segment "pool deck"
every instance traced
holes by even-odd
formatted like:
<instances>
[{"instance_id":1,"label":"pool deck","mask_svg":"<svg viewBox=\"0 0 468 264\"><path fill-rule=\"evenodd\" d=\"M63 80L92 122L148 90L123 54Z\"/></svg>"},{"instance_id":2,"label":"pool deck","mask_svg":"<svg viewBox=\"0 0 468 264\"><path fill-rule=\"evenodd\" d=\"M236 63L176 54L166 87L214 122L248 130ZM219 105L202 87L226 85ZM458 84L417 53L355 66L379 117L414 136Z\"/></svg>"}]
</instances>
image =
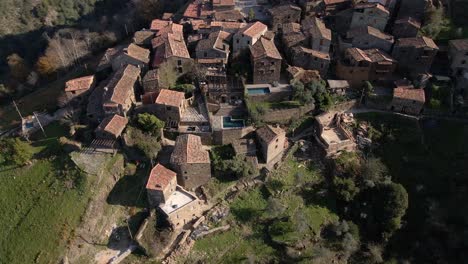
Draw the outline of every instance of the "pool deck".
<instances>
[{"instance_id":1,"label":"pool deck","mask_svg":"<svg viewBox=\"0 0 468 264\"><path fill-rule=\"evenodd\" d=\"M291 92L292 90L292 88L290 84L279 84L279 85L275 87L270 84L248 84L244 86L247 90L251 89L268 88L270 91L270 93L285 92ZM265 95L261 93L259 94L248 94L252 96L261 95Z\"/></svg>"}]
</instances>

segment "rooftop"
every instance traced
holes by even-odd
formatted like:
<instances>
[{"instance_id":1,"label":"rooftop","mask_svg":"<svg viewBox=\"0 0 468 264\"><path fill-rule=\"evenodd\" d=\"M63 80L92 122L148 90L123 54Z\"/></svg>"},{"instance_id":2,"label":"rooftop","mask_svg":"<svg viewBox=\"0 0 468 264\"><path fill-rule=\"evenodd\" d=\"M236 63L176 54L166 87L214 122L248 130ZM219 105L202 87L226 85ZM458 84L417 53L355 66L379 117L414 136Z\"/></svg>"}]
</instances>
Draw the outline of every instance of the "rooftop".
<instances>
[{"instance_id":1,"label":"rooftop","mask_svg":"<svg viewBox=\"0 0 468 264\"><path fill-rule=\"evenodd\" d=\"M374 2L375 3L364 2L362 2L355 5L354 9L360 9L375 8L380 10L388 14L389 16L390 12L382 4Z\"/></svg>"},{"instance_id":2,"label":"rooftop","mask_svg":"<svg viewBox=\"0 0 468 264\"><path fill-rule=\"evenodd\" d=\"M269 40L263 37L261 37L253 46L249 46L250 50L251 53L254 59L256 59L262 57L268 57L281 60L282 59L281 55L272 40Z\"/></svg>"},{"instance_id":3,"label":"rooftop","mask_svg":"<svg viewBox=\"0 0 468 264\"><path fill-rule=\"evenodd\" d=\"M166 188L173 179L175 179L177 174L173 171L169 169L158 163L151 171L146 185L146 189L153 190L162 190Z\"/></svg>"},{"instance_id":4,"label":"rooftop","mask_svg":"<svg viewBox=\"0 0 468 264\"><path fill-rule=\"evenodd\" d=\"M425 101L425 94L424 89L419 89L408 87L399 87L394 89L394 98L404 99L408 100L421 102L424 103Z\"/></svg>"},{"instance_id":5,"label":"rooftop","mask_svg":"<svg viewBox=\"0 0 468 264\"><path fill-rule=\"evenodd\" d=\"M315 29L320 33L320 37L324 38L331 41L332 37L332 35L331 30L326 27L325 24L320 18L316 17L306 17L302 22L302 24L304 31L309 31L313 29Z\"/></svg>"},{"instance_id":6,"label":"rooftop","mask_svg":"<svg viewBox=\"0 0 468 264\"><path fill-rule=\"evenodd\" d=\"M149 63L150 57L150 51L132 43L125 49L124 50L125 53L134 58L145 63Z\"/></svg>"},{"instance_id":7,"label":"rooftop","mask_svg":"<svg viewBox=\"0 0 468 264\"><path fill-rule=\"evenodd\" d=\"M139 76L141 71L140 69L132 65L127 65L124 67L119 69L113 76L107 85L105 89L107 89L104 94L104 103L114 103L123 105L133 92L133 87Z\"/></svg>"},{"instance_id":8,"label":"rooftop","mask_svg":"<svg viewBox=\"0 0 468 264\"><path fill-rule=\"evenodd\" d=\"M277 15L282 15L286 14L289 10L293 10L299 12L301 12L301 8L295 5L290 4L286 4L284 5L279 5L269 9L269 13L274 16Z\"/></svg>"},{"instance_id":9,"label":"rooftop","mask_svg":"<svg viewBox=\"0 0 468 264\"><path fill-rule=\"evenodd\" d=\"M439 49L438 47L433 40L427 37L422 36L422 37L402 38L398 39L395 45L396 46L401 46L399 47L406 46L413 46L417 48L424 48Z\"/></svg>"},{"instance_id":10,"label":"rooftop","mask_svg":"<svg viewBox=\"0 0 468 264\"><path fill-rule=\"evenodd\" d=\"M159 94L155 102L156 104L167 105L176 107L180 107L180 106L185 99L185 94L182 92L166 89L162 89Z\"/></svg>"},{"instance_id":11,"label":"rooftop","mask_svg":"<svg viewBox=\"0 0 468 264\"><path fill-rule=\"evenodd\" d=\"M65 91L68 92L82 90L86 90L90 89L95 80L94 75L89 75L91 76L86 76L70 80L65 83Z\"/></svg>"},{"instance_id":12,"label":"rooftop","mask_svg":"<svg viewBox=\"0 0 468 264\"><path fill-rule=\"evenodd\" d=\"M306 53L318 58L325 60L330 60L330 58L329 53L326 53L319 51L307 48L302 46L298 46L293 48L295 53Z\"/></svg>"},{"instance_id":13,"label":"rooftop","mask_svg":"<svg viewBox=\"0 0 468 264\"><path fill-rule=\"evenodd\" d=\"M369 26L364 26L366 27L359 27L349 30L346 35L347 38L353 38L365 35L371 35L377 38L384 40L390 41L394 42L394 37L391 35L385 33L373 27Z\"/></svg>"},{"instance_id":14,"label":"rooftop","mask_svg":"<svg viewBox=\"0 0 468 264\"><path fill-rule=\"evenodd\" d=\"M463 51L468 51L468 39L457 39L455 40L450 40L449 42L450 46L454 47L456 50Z\"/></svg>"},{"instance_id":15,"label":"rooftop","mask_svg":"<svg viewBox=\"0 0 468 264\"><path fill-rule=\"evenodd\" d=\"M125 128L128 122L128 119L119 115L115 115L107 117L106 117L99 125L96 130L97 131L103 131L111 134L117 137L120 136L120 135Z\"/></svg>"},{"instance_id":16,"label":"rooftop","mask_svg":"<svg viewBox=\"0 0 468 264\"><path fill-rule=\"evenodd\" d=\"M257 37L262 34L268 29L266 25L260 22L256 22L254 23L248 24L248 25L240 30L239 30L238 34L243 34L250 37Z\"/></svg>"},{"instance_id":17,"label":"rooftop","mask_svg":"<svg viewBox=\"0 0 468 264\"><path fill-rule=\"evenodd\" d=\"M256 130L257 136L263 141L267 143L269 143L272 141L278 136L286 133L283 129L278 126L276 126L266 125Z\"/></svg>"},{"instance_id":18,"label":"rooftop","mask_svg":"<svg viewBox=\"0 0 468 264\"><path fill-rule=\"evenodd\" d=\"M328 86L332 89L345 89L350 87L348 81L344 80L327 80Z\"/></svg>"},{"instance_id":19,"label":"rooftop","mask_svg":"<svg viewBox=\"0 0 468 264\"><path fill-rule=\"evenodd\" d=\"M169 196L164 204L160 205L160 209L167 215L168 215L189 204L198 199L193 195L183 189L179 186L177 186L176 190Z\"/></svg>"},{"instance_id":20,"label":"rooftop","mask_svg":"<svg viewBox=\"0 0 468 264\"><path fill-rule=\"evenodd\" d=\"M203 146L201 142L201 138L198 136L190 134L185 134L177 137L174 150L171 156L170 162L173 164L198 163L210 163L210 160L208 151L203 149Z\"/></svg>"}]
</instances>

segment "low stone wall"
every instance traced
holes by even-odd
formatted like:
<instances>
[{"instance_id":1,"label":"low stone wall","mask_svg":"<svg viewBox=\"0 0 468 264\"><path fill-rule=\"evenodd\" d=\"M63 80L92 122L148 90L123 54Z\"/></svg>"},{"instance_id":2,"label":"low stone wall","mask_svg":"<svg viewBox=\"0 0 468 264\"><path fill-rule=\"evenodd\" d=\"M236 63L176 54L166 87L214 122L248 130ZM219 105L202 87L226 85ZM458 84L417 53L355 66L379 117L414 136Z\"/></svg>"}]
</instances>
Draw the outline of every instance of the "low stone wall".
<instances>
[{"instance_id":1,"label":"low stone wall","mask_svg":"<svg viewBox=\"0 0 468 264\"><path fill-rule=\"evenodd\" d=\"M262 114L262 119L264 122L271 123L279 123L284 124L290 122L291 119L297 118L302 116L315 109L315 105L313 104L309 104L311 105L307 105L296 108L284 109L271 109L267 111L263 116Z\"/></svg>"},{"instance_id":2,"label":"low stone wall","mask_svg":"<svg viewBox=\"0 0 468 264\"><path fill-rule=\"evenodd\" d=\"M330 111L335 111L340 112L347 111L353 108L358 106L359 105L359 101L356 99L352 99L354 100L351 100L337 104L331 107Z\"/></svg>"}]
</instances>

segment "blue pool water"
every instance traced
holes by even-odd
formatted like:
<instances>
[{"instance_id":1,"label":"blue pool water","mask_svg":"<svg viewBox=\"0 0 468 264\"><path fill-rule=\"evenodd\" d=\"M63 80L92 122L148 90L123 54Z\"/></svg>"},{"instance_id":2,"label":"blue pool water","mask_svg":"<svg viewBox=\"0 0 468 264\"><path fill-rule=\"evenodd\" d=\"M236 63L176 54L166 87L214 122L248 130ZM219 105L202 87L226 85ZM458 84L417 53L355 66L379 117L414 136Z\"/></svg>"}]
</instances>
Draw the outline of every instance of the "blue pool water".
<instances>
[{"instance_id":1,"label":"blue pool water","mask_svg":"<svg viewBox=\"0 0 468 264\"><path fill-rule=\"evenodd\" d=\"M244 120L240 119L233 119L229 116L225 116L224 118L223 116L223 128L239 128L244 127Z\"/></svg>"},{"instance_id":2,"label":"blue pool water","mask_svg":"<svg viewBox=\"0 0 468 264\"><path fill-rule=\"evenodd\" d=\"M264 94L268 94L270 93L270 89L268 88L249 88L251 89L247 89L249 95L255 95Z\"/></svg>"}]
</instances>

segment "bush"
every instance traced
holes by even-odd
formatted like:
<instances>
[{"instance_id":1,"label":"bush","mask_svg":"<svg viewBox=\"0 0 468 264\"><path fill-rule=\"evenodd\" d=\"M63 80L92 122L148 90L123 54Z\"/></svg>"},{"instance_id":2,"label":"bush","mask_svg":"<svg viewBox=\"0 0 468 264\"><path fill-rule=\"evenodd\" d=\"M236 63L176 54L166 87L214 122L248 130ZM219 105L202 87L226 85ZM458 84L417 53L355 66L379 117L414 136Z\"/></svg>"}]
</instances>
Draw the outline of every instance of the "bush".
<instances>
[{"instance_id":1,"label":"bush","mask_svg":"<svg viewBox=\"0 0 468 264\"><path fill-rule=\"evenodd\" d=\"M4 162L12 164L19 166L22 166L28 163L32 159L33 155L33 151L31 146L27 143L18 138L9 138L4 140L0 141L0 148L2 152ZM0 161L2 159L0 156Z\"/></svg>"},{"instance_id":2,"label":"bush","mask_svg":"<svg viewBox=\"0 0 468 264\"><path fill-rule=\"evenodd\" d=\"M149 133L154 136L159 137L160 135L160 130L165 127L165 123L152 114L144 113L142 114L138 114L137 119L138 126L144 131Z\"/></svg>"},{"instance_id":3,"label":"bush","mask_svg":"<svg viewBox=\"0 0 468 264\"><path fill-rule=\"evenodd\" d=\"M134 147L141 152L144 156L150 160L152 160L156 158L159 151L160 151L161 147L160 143L158 142L157 138L145 133L138 129L133 127L128 127L126 135L127 137L127 143L129 146Z\"/></svg>"}]
</instances>

